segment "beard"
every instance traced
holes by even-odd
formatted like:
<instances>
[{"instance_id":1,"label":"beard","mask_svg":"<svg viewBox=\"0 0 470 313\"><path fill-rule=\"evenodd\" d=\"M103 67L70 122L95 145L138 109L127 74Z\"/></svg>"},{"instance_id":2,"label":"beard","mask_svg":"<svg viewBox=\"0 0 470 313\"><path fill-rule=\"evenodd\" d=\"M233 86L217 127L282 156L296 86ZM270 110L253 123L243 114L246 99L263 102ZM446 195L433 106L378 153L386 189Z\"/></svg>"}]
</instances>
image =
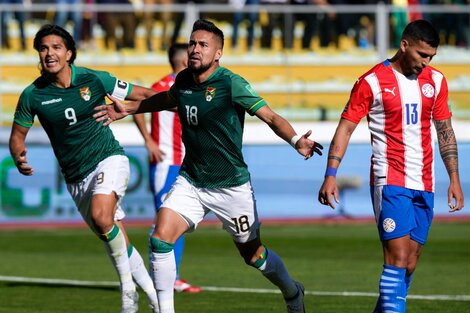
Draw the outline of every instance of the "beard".
<instances>
[{"instance_id":1,"label":"beard","mask_svg":"<svg viewBox=\"0 0 470 313\"><path fill-rule=\"evenodd\" d=\"M190 62L188 65L188 67L192 73L196 74L200 74L203 73L208 70L211 66L211 64L204 64L201 62L202 63L198 66L196 66Z\"/></svg>"}]
</instances>

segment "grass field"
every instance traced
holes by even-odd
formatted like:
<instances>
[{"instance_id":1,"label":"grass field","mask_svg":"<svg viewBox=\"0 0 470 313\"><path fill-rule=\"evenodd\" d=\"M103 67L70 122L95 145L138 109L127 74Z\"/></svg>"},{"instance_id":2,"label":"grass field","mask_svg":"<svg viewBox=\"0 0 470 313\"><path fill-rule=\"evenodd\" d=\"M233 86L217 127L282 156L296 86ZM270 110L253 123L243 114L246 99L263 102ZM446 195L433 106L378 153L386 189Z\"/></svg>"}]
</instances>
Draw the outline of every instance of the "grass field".
<instances>
[{"instance_id":1,"label":"grass field","mask_svg":"<svg viewBox=\"0 0 470 313\"><path fill-rule=\"evenodd\" d=\"M103 313L120 311L120 300L116 275L100 241L86 228L72 229L0 230L0 313L77 313L86 312ZM314 224L264 225L262 231L264 243L279 254L283 259L293 277L303 282L306 288L306 312L337 313L341 312L356 313L371 312L376 300L377 285L382 265L380 246L376 234L375 226L371 224L326 225ZM175 300L176 311L180 313L226 313L262 313L266 312L275 313L285 312L284 304L280 295L255 269L244 265L227 234L216 226L203 225L193 234L187 235L185 252L181 270L181 276L206 288L201 294L177 294ZM433 312L458 313L470 312L470 223L435 223L412 285L408 302L408 312L417 313ZM147 254L146 245L147 228L133 227L128 229L129 236L145 259ZM149 312L145 295L141 291L140 312ZM26 277L26 282L12 282L10 277ZM47 281L43 280L31 281L32 278L62 279L67 281Z\"/></svg>"}]
</instances>

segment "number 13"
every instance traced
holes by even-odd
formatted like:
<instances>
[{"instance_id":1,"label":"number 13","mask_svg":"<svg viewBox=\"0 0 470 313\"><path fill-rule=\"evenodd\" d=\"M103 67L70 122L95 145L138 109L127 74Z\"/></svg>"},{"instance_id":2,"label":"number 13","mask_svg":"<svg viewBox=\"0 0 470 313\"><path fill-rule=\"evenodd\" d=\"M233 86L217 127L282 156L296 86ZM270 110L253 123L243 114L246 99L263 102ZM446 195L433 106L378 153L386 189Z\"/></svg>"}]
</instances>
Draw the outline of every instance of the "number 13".
<instances>
[{"instance_id":1,"label":"number 13","mask_svg":"<svg viewBox=\"0 0 470 313\"><path fill-rule=\"evenodd\" d=\"M406 124L408 125L413 124L413 125L418 123L418 117L419 113L417 109L418 105L417 103L407 103L406 105L405 103L406 115Z\"/></svg>"}]
</instances>

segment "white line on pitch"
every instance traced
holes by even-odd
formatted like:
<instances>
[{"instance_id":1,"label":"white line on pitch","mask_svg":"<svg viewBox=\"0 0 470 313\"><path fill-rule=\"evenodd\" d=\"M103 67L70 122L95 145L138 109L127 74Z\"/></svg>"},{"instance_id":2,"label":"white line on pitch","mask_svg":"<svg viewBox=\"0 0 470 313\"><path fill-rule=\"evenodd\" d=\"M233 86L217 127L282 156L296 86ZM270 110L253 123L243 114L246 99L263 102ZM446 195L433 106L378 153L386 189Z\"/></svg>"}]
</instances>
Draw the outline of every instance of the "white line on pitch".
<instances>
[{"instance_id":1,"label":"white line on pitch","mask_svg":"<svg viewBox=\"0 0 470 313\"><path fill-rule=\"evenodd\" d=\"M32 283L58 285L77 286L83 286L94 287L98 286L111 287L119 287L119 283L114 281L92 281L76 280L60 279L38 278L11 276L0 276L0 281L7 282L15 282ZM239 288L206 286L201 288L205 291L224 292L249 293L280 294L280 290L267 289ZM470 295L419 295L411 294L406 297L409 299L429 300L452 301L470 301ZM325 296L361 297L377 297L378 293L358 292L347 292L307 291L304 293L308 295Z\"/></svg>"}]
</instances>

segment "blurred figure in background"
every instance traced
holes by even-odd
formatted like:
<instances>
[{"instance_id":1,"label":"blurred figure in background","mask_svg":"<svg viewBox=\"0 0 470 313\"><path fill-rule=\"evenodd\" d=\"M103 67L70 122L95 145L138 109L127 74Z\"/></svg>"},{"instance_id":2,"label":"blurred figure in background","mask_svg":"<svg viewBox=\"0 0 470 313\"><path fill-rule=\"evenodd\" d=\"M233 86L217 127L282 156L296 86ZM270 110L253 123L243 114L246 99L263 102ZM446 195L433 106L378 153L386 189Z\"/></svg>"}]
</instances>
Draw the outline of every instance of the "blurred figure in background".
<instances>
[{"instance_id":1,"label":"blurred figure in background","mask_svg":"<svg viewBox=\"0 0 470 313\"><path fill-rule=\"evenodd\" d=\"M81 39L80 43L79 48L84 49L95 49L95 46L93 32L94 24L97 19L97 13L91 10L85 9L82 16L82 20ZM96 1L92 0L84 0L85 5L92 4Z\"/></svg>"},{"instance_id":2,"label":"blurred figure in background","mask_svg":"<svg viewBox=\"0 0 470 313\"><path fill-rule=\"evenodd\" d=\"M149 134L147 127L144 114L139 114L133 115L134 121L143 137L145 142L149 157L149 174L151 190L153 194L156 212L155 217L156 217L165 197L176 180L184 155L184 147L181 136L181 123L178 114L172 111L151 112L151 130ZM178 43L170 46L168 53L169 62L173 72L155 83L152 87L155 91L160 92L167 91L174 84L177 74L186 68L188 64L188 44L184 43ZM174 252L176 264L176 279L174 287L175 291L180 292L197 293L201 291L199 287L190 285L187 281L179 278L179 269L182 257L184 246L184 234L175 243L174 248ZM150 235L153 233L155 225L153 227Z\"/></svg>"},{"instance_id":3,"label":"blurred figure in background","mask_svg":"<svg viewBox=\"0 0 470 313\"><path fill-rule=\"evenodd\" d=\"M172 17L172 13L165 6L173 3L173 0L143 0L144 5L153 5L157 4L163 6L160 12L155 12L152 10L144 10L143 15L143 19L145 30L145 34L146 47L148 51L153 51L153 29L155 22L154 16L159 15L161 22L162 28L160 36L161 42L160 49L165 52L170 44L170 40L168 32L168 26L170 22Z\"/></svg>"},{"instance_id":4,"label":"blurred figure in background","mask_svg":"<svg viewBox=\"0 0 470 313\"><path fill-rule=\"evenodd\" d=\"M172 35L170 40L170 44L173 44L179 41L179 38L182 25L185 19L185 13L187 12L180 12L176 13L173 13L173 24L174 26ZM176 4L181 4L179 5L185 4L192 3L196 5L205 3L205 0L174 0L175 5ZM188 36L188 34L183 34L184 38L181 39L185 41ZM199 14L199 18L201 18L201 14Z\"/></svg>"},{"instance_id":5,"label":"blurred figure in background","mask_svg":"<svg viewBox=\"0 0 470 313\"><path fill-rule=\"evenodd\" d=\"M20 49L24 51L26 48L26 42L24 26L25 22L26 16L24 11L14 11L10 12L6 11L1 11L1 38L2 48L11 49L11 42L10 31L8 26L10 21L9 17L13 17L18 22L18 26L20 34ZM0 0L0 4L23 4L23 0ZM8 14L11 13L11 15Z\"/></svg>"},{"instance_id":6,"label":"blurred figure in background","mask_svg":"<svg viewBox=\"0 0 470 313\"><path fill-rule=\"evenodd\" d=\"M241 12L237 10L234 14L233 23L232 43L232 47L235 51L238 47L239 25L246 16L248 24L247 28L247 47L248 51L252 50L254 42L254 29L255 25L258 20L258 12ZM229 2L237 8L235 9L240 9L245 6L256 5L260 5L260 0L230 0Z\"/></svg>"},{"instance_id":7,"label":"blurred figure in background","mask_svg":"<svg viewBox=\"0 0 470 313\"><path fill-rule=\"evenodd\" d=\"M318 13L307 12L305 13L295 13L294 23L292 29L291 28L292 37L295 37L295 25L299 20L303 25L303 32L301 41L302 43L301 45L303 50L310 50L312 49L311 45L314 34ZM291 0L291 5L314 5L316 0Z\"/></svg>"},{"instance_id":8,"label":"blurred figure in background","mask_svg":"<svg viewBox=\"0 0 470 313\"><path fill-rule=\"evenodd\" d=\"M265 49L269 49L273 48L273 32L275 29L279 29L281 33L281 38L282 42L281 44L282 48L289 49L293 49L293 37L292 33L293 25L293 14L284 14L284 12L267 12L267 14L264 12L260 21L262 33L261 34L261 48ZM284 5L289 4L289 0L261 0L261 5Z\"/></svg>"},{"instance_id":9,"label":"blurred figure in background","mask_svg":"<svg viewBox=\"0 0 470 313\"><path fill-rule=\"evenodd\" d=\"M101 25L103 26L105 34L105 49L114 49L119 50L123 48L127 48L131 49L135 48L136 18L133 8L129 0L97 0L97 4L112 4L127 5L128 10L117 12L100 12L98 16ZM122 37L117 38L117 28L120 27L122 32Z\"/></svg>"},{"instance_id":10,"label":"blurred figure in background","mask_svg":"<svg viewBox=\"0 0 470 313\"><path fill-rule=\"evenodd\" d=\"M78 41L78 45L80 45L81 36L82 32L82 19L83 11L76 8L76 6L82 4L81 0L56 0L56 11L54 20L54 24L58 25L64 28L66 28L67 21L71 21L73 25L73 29L72 34L76 41Z\"/></svg>"}]
</instances>

